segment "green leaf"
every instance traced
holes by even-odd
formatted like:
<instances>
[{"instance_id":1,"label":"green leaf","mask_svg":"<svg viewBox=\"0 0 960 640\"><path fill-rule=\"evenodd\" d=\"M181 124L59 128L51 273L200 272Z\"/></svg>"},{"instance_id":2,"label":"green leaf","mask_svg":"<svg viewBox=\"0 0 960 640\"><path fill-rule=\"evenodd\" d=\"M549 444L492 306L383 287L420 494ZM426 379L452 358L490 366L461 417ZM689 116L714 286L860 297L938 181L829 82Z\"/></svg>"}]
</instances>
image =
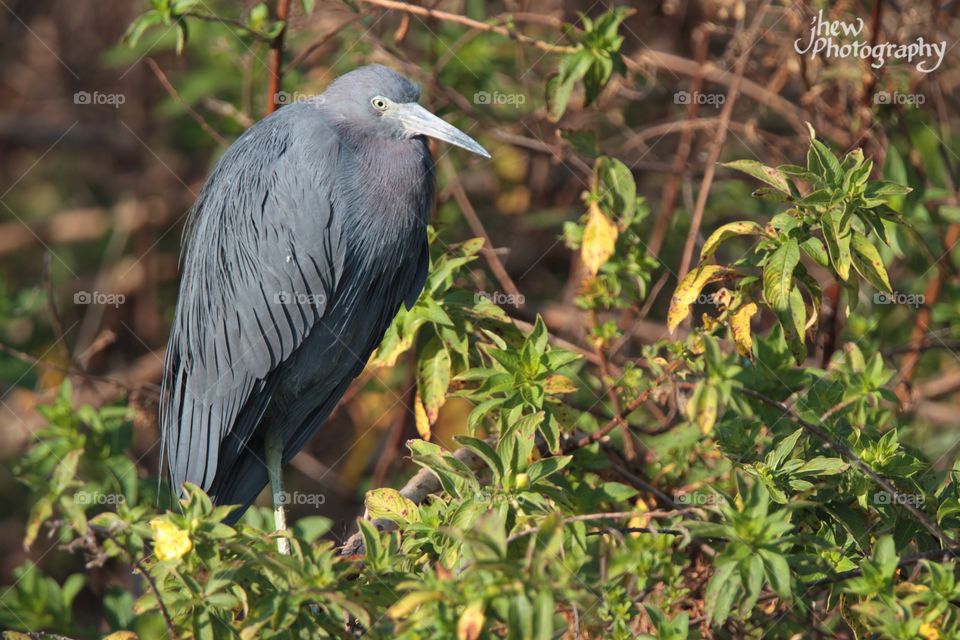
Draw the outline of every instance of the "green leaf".
<instances>
[{"instance_id":1,"label":"green leaf","mask_svg":"<svg viewBox=\"0 0 960 640\"><path fill-rule=\"evenodd\" d=\"M421 353L418 363L417 378L418 388L428 420L432 424L436 421L440 408L445 401L451 374L451 357L444 344L437 336L433 336L428 342Z\"/></svg>"},{"instance_id":2,"label":"green leaf","mask_svg":"<svg viewBox=\"0 0 960 640\"><path fill-rule=\"evenodd\" d=\"M851 239L851 234L848 229L841 229L842 211L835 209L826 213L822 218L822 229L826 242L831 263L841 279L845 281L849 279L849 272L852 258L850 249Z\"/></svg>"},{"instance_id":3,"label":"green leaf","mask_svg":"<svg viewBox=\"0 0 960 640\"><path fill-rule=\"evenodd\" d=\"M806 323L806 307L799 288L793 288L788 295L788 308L776 311L783 327L786 340L798 365L802 364L806 357L805 331Z\"/></svg>"},{"instance_id":4,"label":"green leaf","mask_svg":"<svg viewBox=\"0 0 960 640\"><path fill-rule=\"evenodd\" d=\"M786 559L781 555L766 549L761 549L759 553L764 565L764 572L772 588L782 599L791 599L792 591L789 566Z\"/></svg>"},{"instance_id":5,"label":"green leaf","mask_svg":"<svg viewBox=\"0 0 960 640\"><path fill-rule=\"evenodd\" d=\"M892 291L886 269L878 251L866 236L855 232L852 236L852 262L857 271L873 286L882 291L888 292Z\"/></svg>"},{"instance_id":6,"label":"green leaf","mask_svg":"<svg viewBox=\"0 0 960 640\"><path fill-rule=\"evenodd\" d=\"M740 171L760 180L780 191L790 196L789 181L785 175L777 169L753 160L744 159L721 164L725 167Z\"/></svg>"},{"instance_id":7,"label":"green leaf","mask_svg":"<svg viewBox=\"0 0 960 640\"><path fill-rule=\"evenodd\" d=\"M764 298L774 310L780 312L788 309L790 292L793 287L793 272L799 262L800 255L799 246L796 239L790 238L768 257L763 269L763 290Z\"/></svg>"},{"instance_id":8,"label":"green leaf","mask_svg":"<svg viewBox=\"0 0 960 640\"><path fill-rule=\"evenodd\" d=\"M569 464L573 457L568 455L566 456L553 456L537 460L528 467L527 472L529 482L532 484L553 474L559 471Z\"/></svg>"}]
</instances>

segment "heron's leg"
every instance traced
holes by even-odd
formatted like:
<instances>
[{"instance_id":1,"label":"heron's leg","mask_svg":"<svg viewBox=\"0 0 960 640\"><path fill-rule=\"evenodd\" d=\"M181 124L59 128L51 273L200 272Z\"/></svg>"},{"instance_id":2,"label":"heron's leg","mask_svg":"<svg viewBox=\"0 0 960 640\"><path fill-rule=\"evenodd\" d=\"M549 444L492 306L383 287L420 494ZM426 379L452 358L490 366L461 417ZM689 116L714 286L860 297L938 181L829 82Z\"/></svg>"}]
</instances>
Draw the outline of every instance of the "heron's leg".
<instances>
[{"instance_id":1,"label":"heron's leg","mask_svg":"<svg viewBox=\"0 0 960 640\"><path fill-rule=\"evenodd\" d=\"M282 462L283 446L282 437L275 437L271 434L266 437L265 448L265 455L274 508L275 525L276 531L286 531L286 521L284 505L285 499L282 482ZM287 538L279 537L277 541L278 551L284 555L290 555L290 544Z\"/></svg>"}]
</instances>

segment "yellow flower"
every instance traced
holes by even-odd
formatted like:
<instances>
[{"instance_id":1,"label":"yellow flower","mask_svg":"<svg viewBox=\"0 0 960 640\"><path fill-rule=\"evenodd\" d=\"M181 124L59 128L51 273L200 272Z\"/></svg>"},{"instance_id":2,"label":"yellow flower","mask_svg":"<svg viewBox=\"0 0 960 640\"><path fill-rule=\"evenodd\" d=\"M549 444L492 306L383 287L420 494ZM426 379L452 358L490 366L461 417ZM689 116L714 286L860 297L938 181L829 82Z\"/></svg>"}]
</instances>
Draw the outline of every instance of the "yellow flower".
<instances>
[{"instance_id":1,"label":"yellow flower","mask_svg":"<svg viewBox=\"0 0 960 640\"><path fill-rule=\"evenodd\" d=\"M158 519L150 520L150 525L154 535L156 556L161 560L172 560L180 558L192 549L192 543L187 531L181 529L169 522Z\"/></svg>"},{"instance_id":2,"label":"yellow flower","mask_svg":"<svg viewBox=\"0 0 960 640\"><path fill-rule=\"evenodd\" d=\"M929 623L924 623L920 626L919 633L925 640L939 640L940 635L937 629L933 624Z\"/></svg>"}]
</instances>

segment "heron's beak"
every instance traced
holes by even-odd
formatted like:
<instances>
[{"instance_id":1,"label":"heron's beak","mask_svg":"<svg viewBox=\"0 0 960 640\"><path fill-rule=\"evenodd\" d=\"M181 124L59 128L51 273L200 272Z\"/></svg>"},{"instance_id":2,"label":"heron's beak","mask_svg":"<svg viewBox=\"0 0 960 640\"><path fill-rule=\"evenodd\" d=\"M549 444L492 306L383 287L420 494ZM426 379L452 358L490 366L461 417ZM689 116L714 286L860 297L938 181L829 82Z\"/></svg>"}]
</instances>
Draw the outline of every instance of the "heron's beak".
<instances>
[{"instance_id":1,"label":"heron's beak","mask_svg":"<svg viewBox=\"0 0 960 640\"><path fill-rule=\"evenodd\" d=\"M490 155L481 145L468 135L446 122L417 103L403 103L395 106L393 115L399 120L406 131L413 135L422 135L446 142L465 149L489 159Z\"/></svg>"}]
</instances>

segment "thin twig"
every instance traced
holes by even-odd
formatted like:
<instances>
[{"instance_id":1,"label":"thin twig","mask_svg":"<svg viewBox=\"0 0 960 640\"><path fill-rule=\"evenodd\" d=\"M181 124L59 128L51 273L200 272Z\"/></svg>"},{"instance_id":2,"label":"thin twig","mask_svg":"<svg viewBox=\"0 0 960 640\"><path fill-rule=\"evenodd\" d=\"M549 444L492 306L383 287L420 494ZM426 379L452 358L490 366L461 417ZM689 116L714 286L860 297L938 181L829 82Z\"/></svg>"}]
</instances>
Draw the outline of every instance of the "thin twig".
<instances>
[{"instance_id":1,"label":"thin twig","mask_svg":"<svg viewBox=\"0 0 960 640\"><path fill-rule=\"evenodd\" d=\"M676 361L669 365L667 369L641 393L637 397L627 404L624 410L599 429L578 439L563 447L563 452L565 453L588 446L603 439L614 429L621 425L626 423L626 417L647 401L652 393L671 375L680 363Z\"/></svg>"},{"instance_id":2,"label":"thin twig","mask_svg":"<svg viewBox=\"0 0 960 640\"><path fill-rule=\"evenodd\" d=\"M282 21L283 25L280 31L270 44L271 50L270 73L268 80L268 89L267 114L273 113L280 105L279 95L282 88L283 66L283 51L284 39L287 28L290 0L277 0L276 17L278 21Z\"/></svg>"},{"instance_id":3,"label":"thin twig","mask_svg":"<svg viewBox=\"0 0 960 640\"><path fill-rule=\"evenodd\" d=\"M475 29L499 34L523 44L527 44L550 53L571 53L577 51L578 47L563 45L558 45L535 39L524 34L502 26L482 22L460 15L393 0L359 0L362 2L388 9L401 11L411 14L459 24Z\"/></svg>"},{"instance_id":4,"label":"thin twig","mask_svg":"<svg viewBox=\"0 0 960 640\"><path fill-rule=\"evenodd\" d=\"M175 628L169 612L163 600L159 589L153 577L147 569L137 557L130 551L124 547L110 531L104 528L96 528L94 533L99 533L108 538L116 544L118 548L124 551L147 581L157 600L162 615L165 621L170 640L176 637Z\"/></svg>"},{"instance_id":5,"label":"thin twig","mask_svg":"<svg viewBox=\"0 0 960 640\"><path fill-rule=\"evenodd\" d=\"M752 48L752 44L771 1L767 0L758 10L744 39L748 44L746 50L742 52L735 66L734 78L729 87L720 117L720 123L711 144L706 163L705 173L702 180L677 276L681 282L689 269L715 172L717 163L729 130L729 125Z\"/></svg>"},{"instance_id":6,"label":"thin twig","mask_svg":"<svg viewBox=\"0 0 960 640\"><path fill-rule=\"evenodd\" d=\"M482 254L501 287L512 296L518 308L524 306L523 302L524 298L516 285L510 277L505 267L497 255L491 239L470 201L448 157L444 156L441 161L441 165L446 173L452 194L471 229L472 233L483 238L485 242L485 247Z\"/></svg>"},{"instance_id":7,"label":"thin twig","mask_svg":"<svg viewBox=\"0 0 960 640\"><path fill-rule=\"evenodd\" d=\"M148 65L158 80L168 93L179 103L201 128L211 136L216 142L222 146L226 146L230 143L214 129L205 118L184 101L176 89L159 66L153 59L148 57L146 61Z\"/></svg>"},{"instance_id":8,"label":"thin twig","mask_svg":"<svg viewBox=\"0 0 960 640\"><path fill-rule=\"evenodd\" d=\"M835 437L819 426L808 422L801 417L792 409L785 404L747 387L739 387L740 392L779 410L787 417L797 423L807 431L825 443L829 444L845 461L855 466L866 475L878 486L890 495L892 503L902 505L913 517L948 549L956 548L956 542L951 538L934 522L924 513L913 505L909 500L900 499L902 496L890 482L878 474L857 455L846 443Z\"/></svg>"}]
</instances>

